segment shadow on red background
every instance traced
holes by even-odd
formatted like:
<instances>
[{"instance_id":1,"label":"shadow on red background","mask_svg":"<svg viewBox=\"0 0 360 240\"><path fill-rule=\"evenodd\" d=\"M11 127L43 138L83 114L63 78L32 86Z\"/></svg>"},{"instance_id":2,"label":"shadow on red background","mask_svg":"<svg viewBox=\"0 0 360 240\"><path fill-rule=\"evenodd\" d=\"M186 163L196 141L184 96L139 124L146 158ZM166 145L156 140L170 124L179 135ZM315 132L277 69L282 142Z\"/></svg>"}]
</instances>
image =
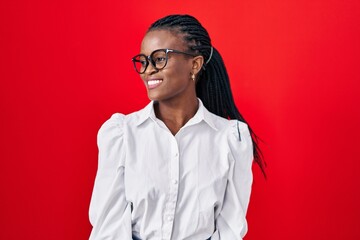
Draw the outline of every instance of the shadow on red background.
<instances>
[{"instance_id":1,"label":"shadow on red background","mask_svg":"<svg viewBox=\"0 0 360 240\"><path fill-rule=\"evenodd\" d=\"M245 239L359 239L360 196L359 191L359 130L360 116L359 103L360 5L358 1L182 1L148 1L1 1L0 6L0 111L1 152L0 173L1 198L0 203L0 239L75 239L87 239L90 232L87 214L97 163L96 135L99 127L114 112L128 113L143 107L149 101L138 75L132 69L130 58L138 53L142 36L151 22L169 13L187 13L195 15L209 31L214 45L222 54L228 69L237 104L255 130L265 142L263 149L267 163L268 181L264 180L258 167L254 166L255 181L248 214L249 232Z\"/></svg>"}]
</instances>

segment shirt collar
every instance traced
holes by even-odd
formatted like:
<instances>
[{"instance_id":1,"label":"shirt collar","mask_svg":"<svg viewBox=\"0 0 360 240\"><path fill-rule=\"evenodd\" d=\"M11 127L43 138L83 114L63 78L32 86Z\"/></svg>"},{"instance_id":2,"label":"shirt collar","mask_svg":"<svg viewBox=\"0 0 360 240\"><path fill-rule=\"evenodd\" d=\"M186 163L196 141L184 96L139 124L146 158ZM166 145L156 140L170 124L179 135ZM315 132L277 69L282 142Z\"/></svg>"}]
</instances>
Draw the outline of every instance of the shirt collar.
<instances>
[{"instance_id":1,"label":"shirt collar","mask_svg":"<svg viewBox=\"0 0 360 240\"><path fill-rule=\"evenodd\" d=\"M199 107L196 113L193 118L190 119L186 125L186 126L193 125L202 121L203 121L209 125L209 126L215 130L218 130L215 125L214 123L215 119L214 120L214 115L207 110L200 99L198 98L199 103ZM156 117L154 109L154 101L151 101L147 106L138 112L138 119L136 123L137 126L141 125L145 121L150 118L151 120L156 121Z\"/></svg>"}]
</instances>

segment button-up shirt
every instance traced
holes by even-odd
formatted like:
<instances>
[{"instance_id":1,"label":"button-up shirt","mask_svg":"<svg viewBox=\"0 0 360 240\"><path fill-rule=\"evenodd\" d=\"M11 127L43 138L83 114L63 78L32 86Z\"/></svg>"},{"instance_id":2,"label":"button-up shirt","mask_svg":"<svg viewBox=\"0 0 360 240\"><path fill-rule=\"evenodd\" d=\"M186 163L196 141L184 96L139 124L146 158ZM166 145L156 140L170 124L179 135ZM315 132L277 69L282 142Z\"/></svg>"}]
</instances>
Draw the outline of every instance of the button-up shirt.
<instances>
[{"instance_id":1,"label":"button-up shirt","mask_svg":"<svg viewBox=\"0 0 360 240\"><path fill-rule=\"evenodd\" d=\"M102 125L98 133L98 144L99 152L98 167L89 212L92 229L90 240L131 240L132 236L145 240L204 240L210 238L214 240L241 240L247 231L246 215L251 191L253 151L252 141L246 124L236 120L229 120L210 113L199 99L199 107L196 113L174 136L162 121L155 116L154 102L150 102L143 110L126 115L116 113Z\"/></svg>"}]
</instances>

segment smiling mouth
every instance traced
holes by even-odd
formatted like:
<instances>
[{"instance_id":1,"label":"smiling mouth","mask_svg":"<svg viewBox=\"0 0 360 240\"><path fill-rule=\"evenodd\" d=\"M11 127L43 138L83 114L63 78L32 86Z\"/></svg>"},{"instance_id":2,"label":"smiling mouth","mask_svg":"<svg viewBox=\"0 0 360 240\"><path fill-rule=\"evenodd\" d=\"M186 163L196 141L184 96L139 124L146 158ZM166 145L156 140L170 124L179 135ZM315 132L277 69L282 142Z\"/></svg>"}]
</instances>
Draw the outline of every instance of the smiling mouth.
<instances>
[{"instance_id":1,"label":"smiling mouth","mask_svg":"<svg viewBox=\"0 0 360 240\"><path fill-rule=\"evenodd\" d=\"M156 87L162 83L162 80L149 80L148 82L147 80L147 84L149 88L150 89L154 88Z\"/></svg>"}]
</instances>

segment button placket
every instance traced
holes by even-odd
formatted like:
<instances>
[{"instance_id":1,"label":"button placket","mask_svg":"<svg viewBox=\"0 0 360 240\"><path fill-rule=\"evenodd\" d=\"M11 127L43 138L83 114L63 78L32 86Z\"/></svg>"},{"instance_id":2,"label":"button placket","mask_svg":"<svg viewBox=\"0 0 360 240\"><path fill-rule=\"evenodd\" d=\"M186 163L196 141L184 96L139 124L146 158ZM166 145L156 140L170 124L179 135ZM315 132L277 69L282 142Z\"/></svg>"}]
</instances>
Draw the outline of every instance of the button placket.
<instances>
[{"instance_id":1,"label":"button placket","mask_svg":"<svg viewBox=\"0 0 360 240\"><path fill-rule=\"evenodd\" d=\"M165 219L163 231L163 237L166 239L171 239L173 224L175 216L176 206L178 194L178 190L179 168L179 151L177 142L175 138L173 138L171 144L171 151L172 155L170 161L170 181L168 201L166 204L165 209Z\"/></svg>"}]
</instances>

